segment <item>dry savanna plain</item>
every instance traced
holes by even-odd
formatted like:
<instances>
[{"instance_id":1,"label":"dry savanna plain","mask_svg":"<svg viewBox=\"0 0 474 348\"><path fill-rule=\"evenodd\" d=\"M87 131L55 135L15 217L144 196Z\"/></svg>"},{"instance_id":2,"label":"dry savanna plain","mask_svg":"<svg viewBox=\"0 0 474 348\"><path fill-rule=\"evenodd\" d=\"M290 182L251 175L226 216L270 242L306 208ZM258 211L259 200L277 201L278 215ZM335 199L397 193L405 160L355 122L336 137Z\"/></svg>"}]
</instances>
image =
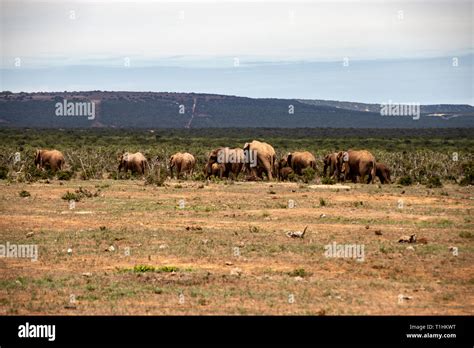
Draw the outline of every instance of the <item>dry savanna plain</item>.
<instances>
[{"instance_id":1,"label":"dry savanna plain","mask_svg":"<svg viewBox=\"0 0 474 348\"><path fill-rule=\"evenodd\" d=\"M293 183L270 182L166 180L163 186L147 185L140 179L114 180L79 180L61 181L53 179L29 183L0 180L0 243L38 245L38 261L22 258L0 257L0 315L97 315L101 314L176 315L357 315L473 314L474 308L474 290L473 187L446 183L442 188L428 188L417 183L411 186L345 183L343 187ZM334 244L363 246L363 260L346 257L328 257L325 246ZM62 196L77 190L88 193L73 207ZM400 236L417 234L416 243L399 243ZM288 232L301 231L308 226L303 238L290 238ZM25 190L31 195L19 195Z\"/></svg>"}]
</instances>

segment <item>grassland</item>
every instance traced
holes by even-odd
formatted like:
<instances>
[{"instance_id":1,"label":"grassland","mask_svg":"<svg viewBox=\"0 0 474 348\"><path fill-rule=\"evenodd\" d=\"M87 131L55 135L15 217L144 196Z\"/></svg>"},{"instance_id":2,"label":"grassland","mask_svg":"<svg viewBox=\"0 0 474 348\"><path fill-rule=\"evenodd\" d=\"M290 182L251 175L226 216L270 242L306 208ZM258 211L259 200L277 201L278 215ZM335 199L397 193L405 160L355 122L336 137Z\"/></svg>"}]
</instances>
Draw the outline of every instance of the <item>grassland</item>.
<instances>
[{"instance_id":1,"label":"grassland","mask_svg":"<svg viewBox=\"0 0 474 348\"><path fill-rule=\"evenodd\" d=\"M0 244L33 244L39 247L38 262L17 258L0 258L0 314L66 314L296 314L301 315L384 314L472 314L474 309L473 154L474 142L471 129L417 130L255 129L199 130L3 130L0 135ZM202 168L209 150L219 146L240 146L255 138L273 143L278 155L301 149L312 151L319 161L315 179L288 183L203 180ZM349 190L334 186L322 187L322 157L325 153L351 148L366 148L391 168L394 181L409 177L412 185L375 185L348 184ZM150 160L157 159L163 174L168 156L177 151L189 151L198 158L198 170L191 180L154 181L150 174L144 178L117 177L117 157L124 151L142 151ZM58 175L37 171L32 159L35 148L57 148L66 154L67 169ZM325 246L334 243L364 246L365 260L325 257ZM399 244L400 236L413 234L428 243ZM307 226L305 238L288 238L287 232L301 231ZM73 210L66 199L75 195L81 192ZM14 161L16 151L20 154L20 161ZM297 204L289 209L289 199Z\"/></svg>"},{"instance_id":2,"label":"grassland","mask_svg":"<svg viewBox=\"0 0 474 348\"><path fill-rule=\"evenodd\" d=\"M474 188L445 183L443 188L429 189L420 184L407 187L351 184L349 189L324 189L301 183L166 181L164 186L145 185L142 180L55 180L21 183L2 180L0 184L0 243L35 244L39 247L38 261L0 257L0 313L9 315L78 314L295 314L299 315L386 314L472 314L474 309L474 240L472 214ZM324 256L324 246L332 243L365 245L364 262L348 258L329 258ZM73 192L80 187L98 195L79 200L73 210L61 197L68 191ZM414 234L428 243L403 244L398 242L400 236ZM286 237L286 232L302 230L306 225L308 229L303 239ZM290 198L296 202L294 209L287 208ZM458 247L458 256L454 255L451 247ZM184 200L184 209L179 208L180 200ZM25 190L31 195L19 194Z\"/></svg>"}]
</instances>

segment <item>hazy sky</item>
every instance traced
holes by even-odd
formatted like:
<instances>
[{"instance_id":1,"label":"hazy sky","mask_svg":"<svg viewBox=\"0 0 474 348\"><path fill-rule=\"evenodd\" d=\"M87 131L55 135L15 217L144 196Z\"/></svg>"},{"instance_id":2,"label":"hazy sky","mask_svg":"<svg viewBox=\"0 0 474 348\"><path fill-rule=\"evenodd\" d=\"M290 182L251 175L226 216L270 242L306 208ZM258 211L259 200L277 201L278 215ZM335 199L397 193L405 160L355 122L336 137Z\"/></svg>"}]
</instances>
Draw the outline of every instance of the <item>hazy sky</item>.
<instances>
[{"instance_id":1,"label":"hazy sky","mask_svg":"<svg viewBox=\"0 0 474 348\"><path fill-rule=\"evenodd\" d=\"M57 85L58 79L63 80L62 89L75 85L73 71L77 66L110 67L133 69L148 67L177 67L189 69L224 69L235 68L246 69L273 65L276 75L280 64L300 66L307 63L328 62L340 62L341 69L348 68L342 64L346 58L349 66L358 61L364 61L369 77L371 73L370 61L424 60L443 56L449 66L453 57L469 57L461 59L468 76L457 76L459 88L465 88L472 80L473 26L473 1L312 1L301 2L289 1L242 1L238 2L206 1L167 2L163 1L48 1L1 1L1 47L2 89L27 90L38 88L38 84L19 83L12 70L29 70L62 68L60 75L43 76L42 86ZM87 86L105 89L112 85L106 76L100 77L100 68ZM265 81L257 68L254 82L249 75L249 85ZM183 80L181 86L173 82L173 87L183 91L189 89L187 82ZM236 89L219 83L222 95ZM31 72L33 81L38 72ZM341 83L335 77L334 84Z\"/></svg>"}]
</instances>

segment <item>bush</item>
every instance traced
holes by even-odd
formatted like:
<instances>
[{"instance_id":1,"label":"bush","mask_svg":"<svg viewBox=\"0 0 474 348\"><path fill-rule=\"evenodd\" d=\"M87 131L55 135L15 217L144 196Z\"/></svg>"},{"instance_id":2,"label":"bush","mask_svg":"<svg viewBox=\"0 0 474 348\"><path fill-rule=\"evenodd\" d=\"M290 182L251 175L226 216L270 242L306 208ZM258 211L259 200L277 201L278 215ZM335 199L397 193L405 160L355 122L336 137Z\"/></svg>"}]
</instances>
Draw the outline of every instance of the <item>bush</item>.
<instances>
[{"instance_id":1,"label":"bush","mask_svg":"<svg viewBox=\"0 0 474 348\"><path fill-rule=\"evenodd\" d=\"M307 167L309 168L305 168L302 172L302 177L304 182L307 183L308 183L314 180L316 176L316 172L313 168Z\"/></svg>"},{"instance_id":2,"label":"bush","mask_svg":"<svg viewBox=\"0 0 474 348\"><path fill-rule=\"evenodd\" d=\"M303 268L299 268L301 269L296 269L290 272L288 272L288 275L292 277L298 277L296 276L302 277L309 276L313 273L308 272Z\"/></svg>"},{"instance_id":3,"label":"bush","mask_svg":"<svg viewBox=\"0 0 474 348\"><path fill-rule=\"evenodd\" d=\"M67 181L71 179L74 173L71 171L59 171L57 175L58 180L62 180Z\"/></svg>"},{"instance_id":4,"label":"bush","mask_svg":"<svg viewBox=\"0 0 474 348\"><path fill-rule=\"evenodd\" d=\"M322 198L319 199L320 205L321 206L326 206L327 204L327 202Z\"/></svg>"},{"instance_id":5,"label":"bush","mask_svg":"<svg viewBox=\"0 0 474 348\"><path fill-rule=\"evenodd\" d=\"M324 177L321 179L321 183L325 185L334 185L336 183L334 179L330 177Z\"/></svg>"},{"instance_id":6,"label":"bush","mask_svg":"<svg viewBox=\"0 0 474 348\"><path fill-rule=\"evenodd\" d=\"M439 188L443 186L443 185L439 177L437 176L433 176L429 178L428 177L428 181L426 185L429 188Z\"/></svg>"},{"instance_id":7,"label":"bush","mask_svg":"<svg viewBox=\"0 0 474 348\"><path fill-rule=\"evenodd\" d=\"M156 167L156 166L148 172L145 177L145 183L146 185L150 185L163 186L163 185L167 178L167 175L166 170L162 169L164 168Z\"/></svg>"},{"instance_id":8,"label":"bush","mask_svg":"<svg viewBox=\"0 0 474 348\"><path fill-rule=\"evenodd\" d=\"M461 167L464 175L462 179L460 180L460 184L461 186L474 185L474 161L469 161L471 162L463 163Z\"/></svg>"},{"instance_id":9,"label":"bush","mask_svg":"<svg viewBox=\"0 0 474 348\"><path fill-rule=\"evenodd\" d=\"M75 200L73 201L79 202L81 198L81 196L80 195L73 192L71 192L67 191L61 198L64 200L68 201Z\"/></svg>"},{"instance_id":10,"label":"bush","mask_svg":"<svg viewBox=\"0 0 474 348\"><path fill-rule=\"evenodd\" d=\"M2 166L1 168L0 166L0 179L7 179L8 172L8 168Z\"/></svg>"},{"instance_id":11,"label":"bush","mask_svg":"<svg viewBox=\"0 0 474 348\"><path fill-rule=\"evenodd\" d=\"M405 186L409 186L413 184L413 179L409 176L405 175L405 176L400 177L398 181L398 184Z\"/></svg>"},{"instance_id":12,"label":"bush","mask_svg":"<svg viewBox=\"0 0 474 348\"><path fill-rule=\"evenodd\" d=\"M24 190L23 189L20 193L19 191L19 196L22 197L30 197L31 195L28 191Z\"/></svg>"},{"instance_id":13,"label":"bush","mask_svg":"<svg viewBox=\"0 0 474 348\"><path fill-rule=\"evenodd\" d=\"M138 273L151 272L155 272L156 268L154 266L144 265L137 265L133 267L133 272Z\"/></svg>"}]
</instances>

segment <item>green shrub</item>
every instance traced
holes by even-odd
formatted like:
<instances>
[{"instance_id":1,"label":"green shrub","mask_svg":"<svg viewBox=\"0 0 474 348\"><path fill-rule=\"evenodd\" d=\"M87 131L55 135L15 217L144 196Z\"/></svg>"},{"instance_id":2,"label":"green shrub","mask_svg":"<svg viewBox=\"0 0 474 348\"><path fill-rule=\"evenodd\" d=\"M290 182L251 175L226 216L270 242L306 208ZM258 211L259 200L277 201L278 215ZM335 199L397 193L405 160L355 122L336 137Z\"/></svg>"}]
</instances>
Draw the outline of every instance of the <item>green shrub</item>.
<instances>
[{"instance_id":1,"label":"green shrub","mask_svg":"<svg viewBox=\"0 0 474 348\"><path fill-rule=\"evenodd\" d=\"M335 178L328 177L324 177L321 179L321 183L325 185L334 185L336 183L334 179Z\"/></svg>"},{"instance_id":2,"label":"green shrub","mask_svg":"<svg viewBox=\"0 0 474 348\"><path fill-rule=\"evenodd\" d=\"M20 193L19 191L19 196L22 197L30 197L31 195L28 191L24 190L23 189Z\"/></svg>"},{"instance_id":3,"label":"green shrub","mask_svg":"<svg viewBox=\"0 0 474 348\"><path fill-rule=\"evenodd\" d=\"M426 186L429 188L439 188L443 186L443 185L439 177L437 176L433 176L428 178Z\"/></svg>"},{"instance_id":4,"label":"green shrub","mask_svg":"<svg viewBox=\"0 0 474 348\"><path fill-rule=\"evenodd\" d=\"M165 169L156 167L151 170L145 175L145 183L146 185L150 185L163 186L167 178L167 174Z\"/></svg>"},{"instance_id":5,"label":"green shrub","mask_svg":"<svg viewBox=\"0 0 474 348\"><path fill-rule=\"evenodd\" d=\"M462 164L461 167L463 174L464 175L460 181L460 186L474 185L474 161L470 161Z\"/></svg>"},{"instance_id":6,"label":"green shrub","mask_svg":"<svg viewBox=\"0 0 474 348\"><path fill-rule=\"evenodd\" d=\"M398 181L398 184L405 186L409 186L413 184L413 180L411 176L406 175L401 177L400 177Z\"/></svg>"},{"instance_id":7,"label":"green shrub","mask_svg":"<svg viewBox=\"0 0 474 348\"><path fill-rule=\"evenodd\" d=\"M7 168L3 166L1 166L0 169L0 179L7 179L8 173L8 168Z\"/></svg>"},{"instance_id":8,"label":"green shrub","mask_svg":"<svg viewBox=\"0 0 474 348\"><path fill-rule=\"evenodd\" d=\"M133 272L137 273L154 272L155 272L156 268L154 266L144 265L137 265L133 267Z\"/></svg>"},{"instance_id":9,"label":"green shrub","mask_svg":"<svg viewBox=\"0 0 474 348\"><path fill-rule=\"evenodd\" d=\"M474 234L470 232L466 231L463 231L459 233L459 235L461 238L465 238L470 239L474 238Z\"/></svg>"},{"instance_id":10,"label":"green shrub","mask_svg":"<svg viewBox=\"0 0 474 348\"><path fill-rule=\"evenodd\" d=\"M58 180L62 180L67 181L71 179L74 173L71 171L59 171L57 175Z\"/></svg>"},{"instance_id":11,"label":"green shrub","mask_svg":"<svg viewBox=\"0 0 474 348\"><path fill-rule=\"evenodd\" d=\"M81 196L79 194L72 192L67 191L61 198L64 200L68 201L73 200L77 202L79 202L81 198Z\"/></svg>"},{"instance_id":12,"label":"green shrub","mask_svg":"<svg viewBox=\"0 0 474 348\"><path fill-rule=\"evenodd\" d=\"M296 276L303 277L309 276L313 273L310 272L307 272L304 268L300 268L289 272L287 274L292 277L298 277Z\"/></svg>"},{"instance_id":13,"label":"green shrub","mask_svg":"<svg viewBox=\"0 0 474 348\"><path fill-rule=\"evenodd\" d=\"M302 178L305 183L308 183L314 180L316 176L316 172L313 168L309 167L307 168L305 168L302 172Z\"/></svg>"}]
</instances>

